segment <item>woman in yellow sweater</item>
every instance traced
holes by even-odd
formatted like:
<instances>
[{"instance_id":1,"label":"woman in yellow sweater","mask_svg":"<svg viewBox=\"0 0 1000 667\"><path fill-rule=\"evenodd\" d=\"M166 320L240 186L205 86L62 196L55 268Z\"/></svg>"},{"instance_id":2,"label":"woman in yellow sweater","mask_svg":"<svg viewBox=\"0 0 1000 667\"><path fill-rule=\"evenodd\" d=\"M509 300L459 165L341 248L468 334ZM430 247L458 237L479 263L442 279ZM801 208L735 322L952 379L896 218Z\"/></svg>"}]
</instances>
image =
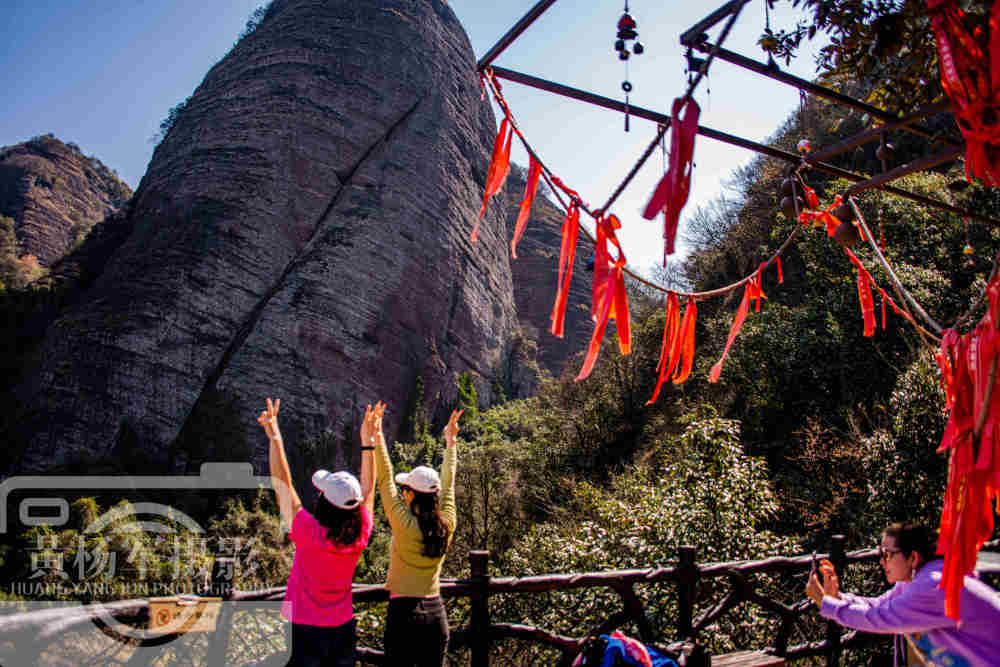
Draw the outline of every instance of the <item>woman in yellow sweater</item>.
<instances>
[{"instance_id":1,"label":"woman in yellow sweater","mask_svg":"<svg viewBox=\"0 0 1000 667\"><path fill-rule=\"evenodd\" d=\"M442 564L456 526L456 512L454 483L457 453L458 420L462 411L455 410L444 430L446 445L441 475L431 468L423 466L395 476L380 425L376 432L375 464L380 497L392 530L389 567L386 585L390 592L384 639L386 665L399 666L439 667L443 665L449 636L447 616L439 592Z\"/></svg>"}]
</instances>

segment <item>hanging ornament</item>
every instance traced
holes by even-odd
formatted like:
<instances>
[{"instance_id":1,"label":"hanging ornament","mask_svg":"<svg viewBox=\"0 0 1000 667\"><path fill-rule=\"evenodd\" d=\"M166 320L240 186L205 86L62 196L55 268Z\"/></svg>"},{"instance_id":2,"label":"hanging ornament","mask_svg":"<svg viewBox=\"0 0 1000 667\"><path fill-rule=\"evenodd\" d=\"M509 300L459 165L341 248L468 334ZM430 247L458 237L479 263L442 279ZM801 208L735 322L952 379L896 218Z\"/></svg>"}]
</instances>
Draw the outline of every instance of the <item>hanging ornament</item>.
<instances>
[{"instance_id":1,"label":"hanging ornament","mask_svg":"<svg viewBox=\"0 0 1000 667\"><path fill-rule=\"evenodd\" d=\"M799 153L806 154L811 152L812 148L811 143L809 139L803 138L797 143L796 147Z\"/></svg>"},{"instance_id":2,"label":"hanging ornament","mask_svg":"<svg viewBox=\"0 0 1000 667\"><path fill-rule=\"evenodd\" d=\"M628 61L632 53L639 55L644 52L644 47L638 40L637 24L635 20L629 13L628 2L626 0L623 14L617 23L617 37L614 46L620 60L625 61L625 80L620 84L625 95L625 131L629 132L629 94L632 90L632 85L628 78L629 74ZM630 54L628 43L635 40Z\"/></svg>"}]
</instances>

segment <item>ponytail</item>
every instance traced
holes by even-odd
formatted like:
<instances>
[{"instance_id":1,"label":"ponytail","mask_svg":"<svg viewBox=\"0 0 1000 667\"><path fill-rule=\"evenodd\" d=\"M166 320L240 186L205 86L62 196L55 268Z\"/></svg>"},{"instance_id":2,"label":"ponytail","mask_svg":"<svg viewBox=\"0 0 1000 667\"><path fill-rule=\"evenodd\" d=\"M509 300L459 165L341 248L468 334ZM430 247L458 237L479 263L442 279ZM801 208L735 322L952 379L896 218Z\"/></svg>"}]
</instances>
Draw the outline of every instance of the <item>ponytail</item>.
<instances>
[{"instance_id":1,"label":"ponytail","mask_svg":"<svg viewBox=\"0 0 1000 667\"><path fill-rule=\"evenodd\" d=\"M449 530L440 513L437 493L423 493L414 491L414 498L411 504L411 510L416 517L423 539L423 555L430 558L438 558L444 556L447 550L450 535Z\"/></svg>"}]
</instances>

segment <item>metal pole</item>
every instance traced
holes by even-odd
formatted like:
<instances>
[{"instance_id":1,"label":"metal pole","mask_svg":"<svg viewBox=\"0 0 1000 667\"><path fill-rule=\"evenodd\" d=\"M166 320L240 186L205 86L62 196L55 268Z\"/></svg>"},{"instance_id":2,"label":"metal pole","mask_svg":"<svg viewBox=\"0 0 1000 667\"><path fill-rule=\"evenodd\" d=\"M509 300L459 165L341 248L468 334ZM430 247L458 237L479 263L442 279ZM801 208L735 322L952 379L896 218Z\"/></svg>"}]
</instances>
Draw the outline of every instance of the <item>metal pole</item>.
<instances>
[{"instance_id":1,"label":"metal pole","mask_svg":"<svg viewBox=\"0 0 1000 667\"><path fill-rule=\"evenodd\" d=\"M873 178L845 170L825 162L814 162L807 159L809 166L814 169L859 184L854 191L861 191L875 187L892 194L935 208L948 211L995 226L1000 226L1000 221L992 218L886 184L884 174ZM623 102L505 68L494 66L493 71L497 78L504 79L588 103L615 111L624 112L625 106ZM698 126L697 133L708 138L792 163L798 164L804 159L796 154L703 126ZM630 115L669 125L670 117L658 112L630 105L629 110ZM893 179L913 172L894 171ZM874 186L868 184L877 179L879 184Z\"/></svg>"},{"instance_id":2,"label":"metal pole","mask_svg":"<svg viewBox=\"0 0 1000 667\"><path fill-rule=\"evenodd\" d=\"M481 71L488 66L494 60L525 30L545 11L557 0L540 0L537 4L526 13L477 63L477 71Z\"/></svg>"}]
</instances>

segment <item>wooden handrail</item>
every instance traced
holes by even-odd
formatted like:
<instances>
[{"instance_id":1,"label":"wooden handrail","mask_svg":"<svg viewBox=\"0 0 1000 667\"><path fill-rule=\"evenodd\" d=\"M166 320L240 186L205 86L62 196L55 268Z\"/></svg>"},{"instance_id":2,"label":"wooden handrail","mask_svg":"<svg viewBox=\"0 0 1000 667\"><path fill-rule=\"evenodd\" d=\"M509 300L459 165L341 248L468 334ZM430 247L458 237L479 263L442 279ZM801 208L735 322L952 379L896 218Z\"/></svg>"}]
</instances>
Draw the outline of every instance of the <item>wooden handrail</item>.
<instances>
[{"instance_id":1,"label":"wooden handrail","mask_svg":"<svg viewBox=\"0 0 1000 667\"><path fill-rule=\"evenodd\" d=\"M453 645L476 646L507 637L544 643L563 652L565 659L572 660L589 634L607 633L632 619L649 641L652 633L633 585L672 584L679 588L678 631L681 640L693 640L706 627L742 603L754 603L781 618L781 629L772 647L764 650L793 659L826 654L829 664L837 664L842 651L878 640L872 636L853 632L843 633L837 625L828 626L826 640L788 647L788 639L794 619L808 612L811 606L806 600L788 604L767 598L756 591L749 577L763 573L793 573L811 568L811 556L781 556L755 560L697 564L693 548L681 548L682 562L654 568L520 577L490 577L486 568L484 552L472 552L478 561L473 578L441 581L441 596L447 598L465 597L479 600L480 608L469 627L455 630ZM597 587L610 588L618 593L623 607L583 637L568 637L539 628L513 623L491 623L486 605L492 595L560 591ZM35 646L106 617L129 624L143 624L149 620L149 602L143 599L57 608L0 616L0 639L19 635ZM730 591L694 622L694 582L722 578L730 580ZM835 538L833 553L819 555L832 560L841 572L849 564L877 561L879 554L875 548L844 553ZM229 604L258 601L276 601L284 598L285 586L253 591L234 591L227 598ZM382 585L354 584L353 595L356 603L376 603L388 600L388 592ZM370 664L380 664L382 652L362 647L357 656ZM980 573L1000 574L1000 561L993 561L977 569ZM1000 540L985 543L983 551L1000 551ZM488 656L488 647L478 646L480 656Z\"/></svg>"}]
</instances>

